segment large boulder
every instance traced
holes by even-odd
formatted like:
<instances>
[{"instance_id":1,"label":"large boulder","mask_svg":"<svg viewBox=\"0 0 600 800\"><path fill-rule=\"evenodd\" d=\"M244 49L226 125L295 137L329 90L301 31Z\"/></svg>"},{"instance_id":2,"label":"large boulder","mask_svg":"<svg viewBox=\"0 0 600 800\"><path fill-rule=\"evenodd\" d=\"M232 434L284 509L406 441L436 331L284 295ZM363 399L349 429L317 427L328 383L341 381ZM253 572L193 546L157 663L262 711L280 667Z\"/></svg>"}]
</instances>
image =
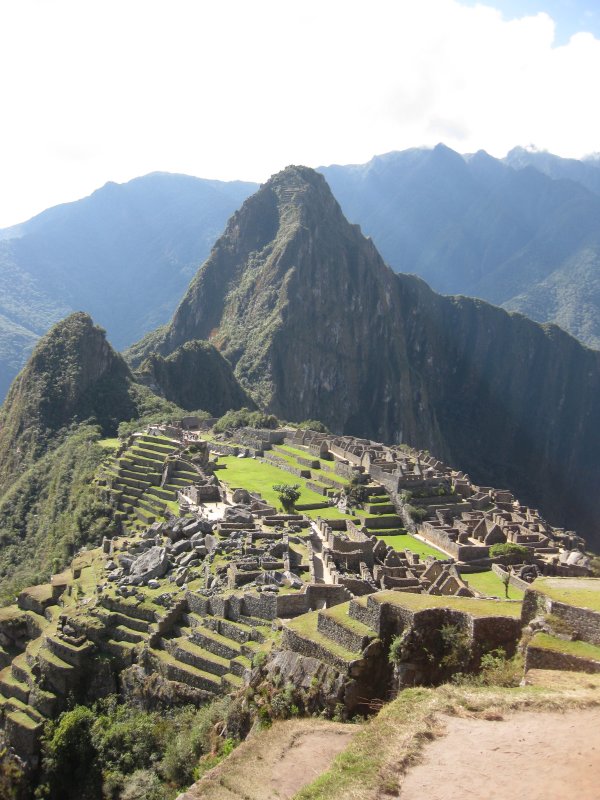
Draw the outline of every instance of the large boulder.
<instances>
[{"instance_id":1,"label":"large boulder","mask_svg":"<svg viewBox=\"0 0 600 800\"><path fill-rule=\"evenodd\" d=\"M141 578L144 583L149 580L163 577L170 567L170 563L166 548L155 546L137 558L131 565L130 574L131 578Z\"/></svg>"},{"instance_id":2,"label":"large boulder","mask_svg":"<svg viewBox=\"0 0 600 800\"><path fill-rule=\"evenodd\" d=\"M224 516L227 522L241 524L251 524L253 521L253 515L251 511L237 506L229 507L225 510Z\"/></svg>"},{"instance_id":3,"label":"large boulder","mask_svg":"<svg viewBox=\"0 0 600 800\"><path fill-rule=\"evenodd\" d=\"M232 498L234 503L239 504L250 504L252 501L250 494L247 490L242 488L237 488L233 493Z\"/></svg>"}]
</instances>

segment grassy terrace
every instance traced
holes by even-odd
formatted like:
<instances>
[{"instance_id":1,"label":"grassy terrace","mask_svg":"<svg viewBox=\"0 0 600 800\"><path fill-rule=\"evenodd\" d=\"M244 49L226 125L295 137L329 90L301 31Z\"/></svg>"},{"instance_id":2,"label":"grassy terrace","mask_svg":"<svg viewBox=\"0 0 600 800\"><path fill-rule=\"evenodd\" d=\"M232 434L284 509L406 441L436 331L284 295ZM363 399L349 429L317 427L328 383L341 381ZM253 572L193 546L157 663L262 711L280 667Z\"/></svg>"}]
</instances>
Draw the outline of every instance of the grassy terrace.
<instances>
[{"instance_id":1,"label":"grassy terrace","mask_svg":"<svg viewBox=\"0 0 600 800\"><path fill-rule=\"evenodd\" d=\"M377 535L377 539L381 540L386 544L398 551L402 551L408 549L422 557L432 556L438 559L444 560L448 558L447 554L407 533L395 535Z\"/></svg>"},{"instance_id":2,"label":"grassy terrace","mask_svg":"<svg viewBox=\"0 0 600 800\"><path fill-rule=\"evenodd\" d=\"M252 458L241 459L233 456L223 456L218 459L219 464L225 465L225 469L218 471L218 478L232 487L242 487L252 492L259 492L267 503L279 508L279 502L276 492L272 489L273 485L283 483L292 484L296 483L300 484L301 492L300 503L318 503L323 501L323 497L315 492L307 488L305 479L293 475L271 464ZM320 516L329 519L350 519L349 515L341 513L337 508L311 510L303 512L306 516L313 518Z\"/></svg>"},{"instance_id":3,"label":"grassy terrace","mask_svg":"<svg viewBox=\"0 0 600 800\"><path fill-rule=\"evenodd\" d=\"M541 632L535 635L531 641L532 646L562 653L567 655L590 659L600 662L600 647L581 641L570 641L557 638Z\"/></svg>"},{"instance_id":4,"label":"grassy terrace","mask_svg":"<svg viewBox=\"0 0 600 800\"><path fill-rule=\"evenodd\" d=\"M471 614L475 616L496 616L521 617L521 603L514 603L498 600L491 600L462 597L413 594L407 592L385 591L370 596L378 603L388 603L415 611L419 611L431 608L449 608Z\"/></svg>"},{"instance_id":5,"label":"grassy terrace","mask_svg":"<svg viewBox=\"0 0 600 800\"><path fill-rule=\"evenodd\" d=\"M478 573L464 573L462 576L471 588L490 596L495 596L501 598L505 598L505 587L498 575L490 570ZM508 590L508 599L515 600L522 600L524 596L524 591L509 585Z\"/></svg>"},{"instance_id":6,"label":"grassy terrace","mask_svg":"<svg viewBox=\"0 0 600 800\"><path fill-rule=\"evenodd\" d=\"M547 577L536 579L532 585L533 589L540 591L552 599L566 604L586 608L593 611L600 612L600 578L559 578Z\"/></svg>"},{"instance_id":7,"label":"grassy terrace","mask_svg":"<svg viewBox=\"0 0 600 800\"><path fill-rule=\"evenodd\" d=\"M100 446L107 450L113 451L118 449L120 443L118 438L103 438L98 441Z\"/></svg>"},{"instance_id":8,"label":"grassy terrace","mask_svg":"<svg viewBox=\"0 0 600 800\"><path fill-rule=\"evenodd\" d=\"M317 630L318 618L318 612L311 611L286 623L286 627L303 637L321 645L324 648L345 661L350 662L360 657L359 653L350 651L326 636Z\"/></svg>"},{"instance_id":9,"label":"grassy terrace","mask_svg":"<svg viewBox=\"0 0 600 800\"><path fill-rule=\"evenodd\" d=\"M375 631L363 623L349 616L348 613L350 602L345 602L320 612L324 615L334 620L346 629L363 636L376 636Z\"/></svg>"}]
</instances>

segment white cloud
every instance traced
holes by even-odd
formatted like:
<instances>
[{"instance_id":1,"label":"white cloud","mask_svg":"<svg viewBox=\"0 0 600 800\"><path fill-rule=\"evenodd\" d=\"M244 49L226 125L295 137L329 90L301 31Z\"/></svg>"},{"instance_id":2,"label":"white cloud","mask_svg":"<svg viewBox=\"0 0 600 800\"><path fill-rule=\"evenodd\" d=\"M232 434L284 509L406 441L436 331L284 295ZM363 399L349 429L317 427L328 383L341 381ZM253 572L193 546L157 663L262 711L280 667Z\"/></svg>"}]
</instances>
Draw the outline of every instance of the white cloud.
<instances>
[{"instance_id":1,"label":"white cloud","mask_svg":"<svg viewBox=\"0 0 600 800\"><path fill-rule=\"evenodd\" d=\"M600 149L600 112L595 101L595 78L600 72L600 41L582 32L561 47L553 47L554 23L545 13L506 23L497 10L481 5L469 9L452 0L244 0L22 0L0 4L0 108L0 226L15 223L50 205L86 194L109 179L120 181L154 170L178 171L209 177L263 180L288 163L362 162L379 152L440 142L465 152L483 148L498 156L516 144L533 143L559 154L577 156Z\"/></svg>"}]
</instances>

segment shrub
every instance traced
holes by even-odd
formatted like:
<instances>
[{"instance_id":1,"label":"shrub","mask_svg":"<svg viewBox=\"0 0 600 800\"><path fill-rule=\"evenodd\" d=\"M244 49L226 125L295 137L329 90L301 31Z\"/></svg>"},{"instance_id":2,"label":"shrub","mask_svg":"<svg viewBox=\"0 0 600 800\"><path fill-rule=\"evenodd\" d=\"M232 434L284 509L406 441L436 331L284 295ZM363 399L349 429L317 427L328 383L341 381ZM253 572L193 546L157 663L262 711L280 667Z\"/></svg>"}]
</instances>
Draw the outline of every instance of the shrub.
<instances>
[{"instance_id":1,"label":"shrub","mask_svg":"<svg viewBox=\"0 0 600 800\"><path fill-rule=\"evenodd\" d=\"M452 670L463 670L467 667L471 659L471 640L469 634L457 625L445 624L440 630L444 653L440 661L441 665L445 668Z\"/></svg>"},{"instance_id":2,"label":"shrub","mask_svg":"<svg viewBox=\"0 0 600 800\"><path fill-rule=\"evenodd\" d=\"M531 561L532 555L530 549L522 545L508 542L504 543L498 543L490 546L489 553L491 558L501 557L505 559L507 563L518 563L524 561Z\"/></svg>"},{"instance_id":3,"label":"shrub","mask_svg":"<svg viewBox=\"0 0 600 800\"><path fill-rule=\"evenodd\" d=\"M414 506L410 504L406 504L405 507L406 511L414 522L420 522L426 517L428 512L425 508L418 506Z\"/></svg>"},{"instance_id":4,"label":"shrub","mask_svg":"<svg viewBox=\"0 0 600 800\"><path fill-rule=\"evenodd\" d=\"M504 650L500 648L482 656L481 663L481 670L479 676L480 684L488 686L513 687L519 686L523 673L523 667L522 658L518 655L508 659Z\"/></svg>"},{"instance_id":5,"label":"shrub","mask_svg":"<svg viewBox=\"0 0 600 800\"><path fill-rule=\"evenodd\" d=\"M349 505L353 507L361 506L368 501L369 495L366 486L361 482L361 478L356 476L347 484L345 491Z\"/></svg>"},{"instance_id":6,"label":"shrub","mask_svg":"<svg viewBox=\"0 0 600 800\"><path fill-rule=\"evenodd\" d=\"M246 407L239 410L231 410L225 413L217 422L213 427L214 431L219 433L244 427L248 427L268 429L276 429L279 425L279 420L272 414L268 415L260 411L252 411Z\"/></svg>"},{"instance_id":7,"label":"shrub","mask_svg":"<svg viewBox=\"0 0 600 800\"><path fill-rule=\"evenodd\" d=\"M310 430L320 433L328 433L330 432L326 426L322 422L315 420L308 419L301 422L297 424L297 428L301 429Z\"/></svg>"}]
</instances>

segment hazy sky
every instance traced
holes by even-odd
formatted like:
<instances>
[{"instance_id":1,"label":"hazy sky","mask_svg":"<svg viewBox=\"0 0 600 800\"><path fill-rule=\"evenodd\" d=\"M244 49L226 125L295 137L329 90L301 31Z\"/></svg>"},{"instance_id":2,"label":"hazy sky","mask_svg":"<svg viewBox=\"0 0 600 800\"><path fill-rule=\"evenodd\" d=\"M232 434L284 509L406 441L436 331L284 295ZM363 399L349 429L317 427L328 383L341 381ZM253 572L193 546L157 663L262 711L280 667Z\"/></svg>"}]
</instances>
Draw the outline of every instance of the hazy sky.
<instances>
[{"instance_id":1,"label":"hazy sky","mask_svg":"<svg viewBox=\"0 0 600 800\"><path fill-rule=\"evenodd\" d=\"M86 195L109 180L120 182L158 169L213 178L263 180L288 164L362 163L377 153L442 142L464 153L483 148L500 157L516 144L533 145L575 158L600 149L600 105L597 98L600 73L600 27L597 3L561 0L480 3L450 0L109 0L0 0L0 227L19 222L49 206Z\"/></svg>"}]
</instances>

